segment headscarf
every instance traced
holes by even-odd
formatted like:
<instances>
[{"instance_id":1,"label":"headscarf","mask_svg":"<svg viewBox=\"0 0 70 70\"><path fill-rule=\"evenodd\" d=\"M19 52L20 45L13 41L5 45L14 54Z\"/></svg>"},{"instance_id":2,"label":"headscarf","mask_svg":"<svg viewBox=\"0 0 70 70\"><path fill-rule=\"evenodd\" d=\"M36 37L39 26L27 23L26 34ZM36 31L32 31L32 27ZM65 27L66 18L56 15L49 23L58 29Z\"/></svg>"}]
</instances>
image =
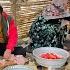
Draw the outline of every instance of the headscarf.
<instances>
[{"instance_id":1,"label":"headscarf","mask_svg":"<svg viewBox=\"0 0 70 70\"><path fill-rule=\"evenodd\" d=\"M52 3L56 5L57 6L58 6L63 9L64 9L64 5L67 5L68 0L52 0Z\"/></svg>"},{"instance_id":2,"label":"headscarf","mask_svg":"<svg viewBox=\"0 0 70 70\"><path fill-rule=\"evenodd\" d=\"M44 18L48 20L51 19L61 18L70 16L70 14L67 10L66 8L68 0L52 0L51 4L48 4L44 9L42 12L42 14L44 17Z\"/></svg>"}]
</instances>

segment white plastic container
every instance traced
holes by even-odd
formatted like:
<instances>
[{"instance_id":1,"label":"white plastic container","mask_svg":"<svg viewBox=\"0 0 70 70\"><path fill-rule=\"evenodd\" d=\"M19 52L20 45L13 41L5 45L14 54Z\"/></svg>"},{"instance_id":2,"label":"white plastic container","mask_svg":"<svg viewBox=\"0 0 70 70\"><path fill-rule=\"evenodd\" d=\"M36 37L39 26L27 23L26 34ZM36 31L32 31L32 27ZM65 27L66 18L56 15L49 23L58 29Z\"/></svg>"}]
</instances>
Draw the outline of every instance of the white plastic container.
<instances>
[{"instance_id":1,"label":"white plastic container","mask_svg":"<svg viewBox=\"0 0 70 70\"><path fill-rule=\"evenodd\" d=\"M67 59L69 56L69 52L68 52L65 50L59 48L53 47L40 47L42 48L38 48L33 50L33 54L35 58L37 63L42 66L47 67L48 67L48 70L52 70L50 69L54 70L55 68L59 68L64 65L67 60ZM48 52L56 53L64 57L61 59L45 59L40 57L40 54L46 53L50 53Z\"/></svg>"}]
</instances>

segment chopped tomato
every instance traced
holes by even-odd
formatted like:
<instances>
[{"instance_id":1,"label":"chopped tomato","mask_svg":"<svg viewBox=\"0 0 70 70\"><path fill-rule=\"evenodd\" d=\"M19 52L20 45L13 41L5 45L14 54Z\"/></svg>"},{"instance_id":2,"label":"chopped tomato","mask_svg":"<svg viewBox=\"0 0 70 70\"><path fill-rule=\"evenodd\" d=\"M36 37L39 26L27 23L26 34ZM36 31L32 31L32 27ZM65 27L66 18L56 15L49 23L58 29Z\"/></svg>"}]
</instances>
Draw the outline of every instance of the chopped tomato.
<instances>
[{"instance_id":1,"label":"chopped tomato","mask_svg":"<svg viewBox=\"0 0 70 70\"><path fill-rule=\"evenodd\" d=\"M46 58L49 59L49 57L48 53L46 54L42 54L41 56L42 58Z\"/></svg>"},{"instance_id":2,"label":"chopped tomato","mask_svg":"<svg viewBox=\"0 0 70 70\"><path fill-rule=\"evenodd\" d=\"M60 55L56 54L55 54L57 58L58 59L64 58Z\"/></svg>"},{"instance_id":3,"label":"chopped tomato","mask_svg":"<svg viewBox=\"0 0 70 70\"><path fill-rule=\"evenodd\" d=\"M41 57L47 59L59 59L64 58L62 56L54 53L45 53L41 54Z\"/></svg>"}]
</instances>

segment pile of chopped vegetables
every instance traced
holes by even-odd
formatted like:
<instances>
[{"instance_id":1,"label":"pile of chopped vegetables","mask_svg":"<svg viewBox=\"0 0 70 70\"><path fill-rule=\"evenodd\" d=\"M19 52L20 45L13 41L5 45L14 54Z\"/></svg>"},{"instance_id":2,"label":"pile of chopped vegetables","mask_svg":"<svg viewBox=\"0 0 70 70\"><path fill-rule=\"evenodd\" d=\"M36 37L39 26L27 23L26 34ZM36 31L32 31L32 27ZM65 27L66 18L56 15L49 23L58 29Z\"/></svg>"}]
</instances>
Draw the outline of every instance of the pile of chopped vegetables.
<instances>
[{"instance_id":1,"label":"pile of chopped vegetables","mask_svg":"<svg viewBox=\"0 0 70 70\"><path fill-rule=\"evenodd\" d=\"M55 53L44 53L39 56L46 59L62 59L64 57L60 55Z\"/></svg>"}]
</instances>

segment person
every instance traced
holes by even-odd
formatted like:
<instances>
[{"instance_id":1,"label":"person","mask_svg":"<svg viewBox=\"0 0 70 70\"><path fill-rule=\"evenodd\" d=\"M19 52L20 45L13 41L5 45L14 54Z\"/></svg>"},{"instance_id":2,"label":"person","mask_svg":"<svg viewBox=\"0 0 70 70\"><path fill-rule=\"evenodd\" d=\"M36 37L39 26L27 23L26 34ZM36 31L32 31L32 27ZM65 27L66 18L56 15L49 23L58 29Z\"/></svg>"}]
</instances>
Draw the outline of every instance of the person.
<instances>
[{"instance_id":1,"label":"person","mask_svg":"<svg viewBox=\"0 0 70 70\"><path fill-rule=\"evenodd\" d=\"M58 0L58 3L57 0L52 0L51 4L47 5L44 9L40 14L36 20L35 20L31 26L29 33L29 36L32 42L31 42L29 46L30 46L29 49L30 47L32 52L35 48L44 47L56 47L64 49L63 48L63 43L64 31L63 26L65 21L70 21L70 14L68 14L67 10L66 12L67 0L63 1L65 0Z\"/></svg>"},{"instance_id":2,"label":"person","mask_svg":"<svg viewBox=\"0 0 70 70\"><path fill-rule=\"evenodd\" d=\"M14 20L11 16L4 12L2 6L0 4L0 56L3 56L5 58L9 58L10 57L12 52L14 51L14 47L16 46L18 37L17 32L17 28Z\"/></svg>"}]
</instances>

